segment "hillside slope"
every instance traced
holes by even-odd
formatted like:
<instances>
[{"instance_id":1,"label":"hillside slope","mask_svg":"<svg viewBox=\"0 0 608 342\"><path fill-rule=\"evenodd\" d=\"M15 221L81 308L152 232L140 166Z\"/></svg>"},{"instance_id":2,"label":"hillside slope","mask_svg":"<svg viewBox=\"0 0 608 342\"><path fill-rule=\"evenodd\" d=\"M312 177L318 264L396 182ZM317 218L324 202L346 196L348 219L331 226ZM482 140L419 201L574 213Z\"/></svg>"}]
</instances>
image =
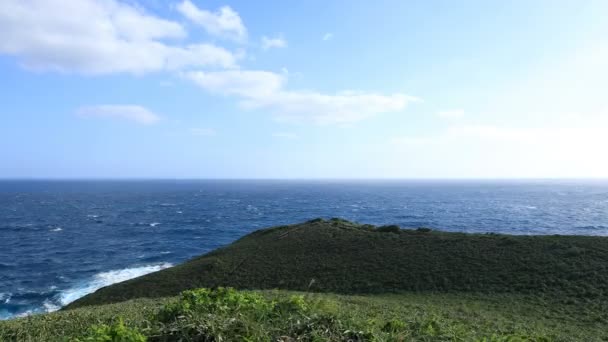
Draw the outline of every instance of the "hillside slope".
<instances>
[{"instance_id":1,"label":"hillside slope","mask_svg":"<svg viewBox=\"0 0 608 342\"><path fill-rule=\"evenodd\" d=\"M608 295L608 238L575 236L514 236L491 234L470 234L417 230L399 230L362 225L336 219L332 220L313 220L305 223L256 231L227 246L177 266L101 289L69 305L67 309L85 306L116 302L137 298L173 296L186 289L201 287L229 286L242 289L281 289L344 293L374 293L416 291L507 293L533 294L555 298L605 303Z\"/></svg>"},{"instance_id":2,"label":"hillside slope","mask_svg":"<svg viewBox=\"0 0 608 342\"><path fill-rule=\"evenodd\" d=\"M0 322L0 341L151 341L405 341L436 342L456 341L489 342L541 342L608 341L608 315L604 309L590 310L587 304L549 304L539 298L514 294L507 295L414 293L367 295L363 296L283 291L240 291L222 296L217 290L214 296L199 296L207 290L198 290L177 297L133 300L112 304L92 306ZM144 335L139 339L127 338L127 335ZM178 304L190 303L187 307Z\"/></svg>"}]
</instances>

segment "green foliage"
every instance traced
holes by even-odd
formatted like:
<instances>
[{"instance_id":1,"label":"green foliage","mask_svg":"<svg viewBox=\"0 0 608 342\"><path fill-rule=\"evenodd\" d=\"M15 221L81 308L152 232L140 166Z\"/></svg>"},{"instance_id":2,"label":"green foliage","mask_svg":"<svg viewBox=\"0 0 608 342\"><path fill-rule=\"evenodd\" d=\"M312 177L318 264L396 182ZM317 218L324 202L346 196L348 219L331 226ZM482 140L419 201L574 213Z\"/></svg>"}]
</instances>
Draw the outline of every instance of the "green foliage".
<instances>
[{"instance_id":1,"label":"green foliage","mask_svg":"<svg viewBox=\"0 0 608 342\"><path fill-rule=\"evenodd\" d=\"M405 331L407 327L406 323L397 319L393 319L386 322L384 326L382 327L382 331L390 333L399 333Z\"/></svg>"},{"instance_id":2,"label":"green foliage","mask_svg":"<svg viewBox=\"0 0 608 342\"><path fill-rule=\"evenodd\" d=\"M373 225L369 224L362 224L360 228L364 230L371 231L375 231L376 229L377 228Z\"/></svg>"},{"instance_id":3,"label":"green foliage","mask_svg":"<svg viewBox=\"0 0 608 342\"><path fill-rule=\"evenodd\" d=\"M339 320L331 314L310 312L310 305L302 295L294 295L272 299L268 299L256 293L239 291L229 288L208 289L204 288L182 292L179 300L166 306L156 315L159 326L150 333L150 341L181 340L219 341L224 340L259 341L276 341L286 337L301 340L332 339L352 334L345 334Z\"/></svg>"},{"instance_id":4,"label":"green foliage","mask_svg":"<svg viewBox=\"0 0 608 342\"><path fill-rule=\"evenodd\" d=\"M420 227L415 230L418 232L420 232L427 233L432 231L432 229L427 227Z\"/></svg>"},{"instance_id":5,"label":"green foliage","mask_svg":"<svg viewBox=\"0 0 608 342\"><path fill-rule=\"evenodd\" d=\"M115 304L84 308L0 322L0 341L144 341L214 341L412 341L429 342L452 341L501 342L532 342L601 341L608 340L607 324L594 322L589 315L601 314L604 310L591 308L584 305L576 306L549 304L542 298L516 296L449 294L413 294L362 296L348 296L329 294L306 294L281 291L239 291L228 288L188 290L177 297L158 300L144 299ZM125 317L124 323L115 317Z\"/></svg>"},{"instance_id":6,"label":"green foliage","mask_svg":"<svg viewBox=\"0 0 608 342\"><path fill-rule=\"evenodd\" d=\"M401 228L397 225L384 225L386 226L381 226L376 229L376 231L381 232L386 232L397 233L401 232Z\"/></svg>"},{"instance_id":7,"label":"green foliage","mask_svg":"<svg viewBox=\"0 0 608 342\"><path fill-rule=\"evenodd\" d=\"M103 324L101 325L91 327L89 334L81 339L74 339L74 342L143 342L147 341L146 337L137 330L137 329L126 327L121 318L116 324L110 325Z\"/></svg>"}]
</instances>

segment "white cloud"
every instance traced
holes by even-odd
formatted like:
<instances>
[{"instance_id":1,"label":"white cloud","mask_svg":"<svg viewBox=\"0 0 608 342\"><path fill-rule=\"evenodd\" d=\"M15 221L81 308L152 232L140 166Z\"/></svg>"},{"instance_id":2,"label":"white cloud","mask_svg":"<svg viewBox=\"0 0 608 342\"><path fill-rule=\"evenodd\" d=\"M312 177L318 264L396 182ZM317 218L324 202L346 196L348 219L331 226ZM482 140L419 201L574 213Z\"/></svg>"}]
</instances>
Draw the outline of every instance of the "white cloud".
<instances>
[{"instance_id":1,"label":"white cloud","mask_svg":"<svg viewBox=\"0 0 608 342\"><path fill-rule=\"evenodd\" d=\"M332 34L334 33L327 32L329 33L325 33L322 37L323 42L324 41L328 41L332 39L334 35Z\"/></svg>"},{"instance_id":2,"label":"white cloud","mask_svg":"<svg viewBox=\"0 0 608 342\"><path fill-rule=\"evenodd\" d=\"M247 37L247 31L238 13L228 6L221 7L218 11L212 12L200 9L189 0L185 0L176 6L179 12L194 23L204 28L210 35L227 38L238 41L244 41Z\"/></svg>"},{"instance_id":3,"label":"white cloud","mask_svg":"<svg viewBox=\"0 0 608 342\"><path fill-rule=\"evenodd\" d=\"M82 117L93 118L95 117L100 118L120 119L130 121L141 124L148 125L154 124L160 121L160 116L141 106L137 105L99 105L95 106L90 106L82 107L77 110L77 115Z\"/></svg>"},{"instance_id":4,"label":"white cloud","mask_svg":"<svg viewBox=\"0 0 608 342\"><path fill-rule=\"evenodd\" d=\"M287 47L287 41L282 37L268 38L270 37L263 36L261 40L262 40L262 47L265 51L271 48L283 48Z\"/></svg>"},{"instance_id":5,"label":"white cloud","mask_svg":"<svg viewBox=\"0 0 608 342\"><path fill-rule=\"evenodd\" d=\"M52 0L3 0L0 5L0 54L15 56L25 68L36 70L47 70L65 72L77 72L86 74L129 73L139 74L148 72L168 70L177 70L188 67L217 66L227 68L236 66L236 57L226 49L209 44L192 44L188 45L168 44L167 40L184 38L187 34L180 24L154 16L136 7L113 0L84 0L74 1Z\"/></svg>"},{"instance_id":6,"label":"white cloud","mask_svg":"<svg viewBox=\"0 0 608 342\"><path fill-rule=\"evenodd\" d=\"M438 112L438 116L443 119L449 120L453 120L460 119L464 117L464 110L458 109L456 110L450 110L442 111Z\"/></svg>"},{"instance_id":7,"label":"white cloud","mask_svg":"<svg viewBox=\"0 0 608 342\"><path fill-rule=\"evenodd\" d=\"M209 92L236 96L241 99L240 103L243 107L252 109L261 108L267 108L273 110L276 114L278 119L286 121L298 121L311 122L319 124L345 124L359 121L381 113L396 112L404 109L407 104L418 99L402 94L383 95L375 93L348 91L344 91L333 94L325 94L314 91L296 91L286 90L285 86L287 82L286 75L265 71L230 70L232 71L202 72L186 72L181 75L191 80Z\"/></svg>"},{"instance_id":8,"label":"white cloud","mask_svg":"<svg viewBox=\"0 0 608 342\"><path fill-rule=\"evenodd\" d=\"M210 128L191 128L190 131L193 135L200 136L214 136L216 135L216 131Z\"/></svg>"},{"instance_id":9,"label":"white cloud","mask_svg":"<svg viewBox=\"0 0 608 342\"><path fill-rule=\"evenodd\" d=\"M265 71L228 70L226 71L208 72L198 71L186 72L181 75L193 81L198 85L211 93L227 95L237 95L244 98L253 99L272 97L275 94L280 91L286 81L283 75Z\"/></svg>"},{"instance_id":10,"label":"white cloud","mask_svg":"<svg viewBox=\"0 0 608 342\"><path fill-rule=\"evenodd\" d=\"M275 132L277 133L273 133L272 136L277 138L292 139L297 139L300 137L294 133L286 132Z\"/></svg>"}]
</instances>

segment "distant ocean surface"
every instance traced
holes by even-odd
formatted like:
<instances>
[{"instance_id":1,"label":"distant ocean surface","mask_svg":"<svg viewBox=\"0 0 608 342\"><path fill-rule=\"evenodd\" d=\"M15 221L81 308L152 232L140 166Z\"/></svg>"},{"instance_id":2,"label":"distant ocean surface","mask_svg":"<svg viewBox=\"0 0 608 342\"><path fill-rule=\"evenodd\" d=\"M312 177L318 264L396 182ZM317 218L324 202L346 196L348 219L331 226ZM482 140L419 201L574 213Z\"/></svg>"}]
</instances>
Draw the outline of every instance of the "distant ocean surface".
<instances>
[{"instance_id":1,"label":"distant ocean surface","mask_svg":"<svg viewBox=\"0 0 608 342\"><path fill-rule=\"evenodd\" d=\"M318 217L339 217L370 224L397 224L403 227L431 227L439 230L465 232L492 232L512 234L557 234L608 235L608 181L286 181L0 181L0 319L54 310L98 288L164 268L217 248L259 228L299 222Z\"/></svg>"}]
</instances>

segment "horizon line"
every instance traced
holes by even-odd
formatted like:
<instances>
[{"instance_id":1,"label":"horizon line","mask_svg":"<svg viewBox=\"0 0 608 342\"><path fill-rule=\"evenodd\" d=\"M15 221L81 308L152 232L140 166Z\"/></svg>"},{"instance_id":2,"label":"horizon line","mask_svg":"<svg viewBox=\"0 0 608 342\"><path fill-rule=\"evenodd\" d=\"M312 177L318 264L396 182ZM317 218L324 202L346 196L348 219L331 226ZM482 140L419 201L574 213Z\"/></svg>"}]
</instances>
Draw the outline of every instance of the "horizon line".
<instances>
[{"instance_id":1,"label":"horizon line","mask_svg":"<svg viewBox=\"0 0 608 342\"><path fill-rule=\"evenodd\" d=\"M340 178L334 177L312 177L308 178L292 177L279 178L271 177L248 178L234 177L227 177L223 178L217 177L177 177L173 178L169 177L0 177L0 181L527 181L569 181L578 180L597 181L604 180L608 181L608 176L604 177L385 177L381 178L367 177Z\"/></svg>"}]
</instances>

